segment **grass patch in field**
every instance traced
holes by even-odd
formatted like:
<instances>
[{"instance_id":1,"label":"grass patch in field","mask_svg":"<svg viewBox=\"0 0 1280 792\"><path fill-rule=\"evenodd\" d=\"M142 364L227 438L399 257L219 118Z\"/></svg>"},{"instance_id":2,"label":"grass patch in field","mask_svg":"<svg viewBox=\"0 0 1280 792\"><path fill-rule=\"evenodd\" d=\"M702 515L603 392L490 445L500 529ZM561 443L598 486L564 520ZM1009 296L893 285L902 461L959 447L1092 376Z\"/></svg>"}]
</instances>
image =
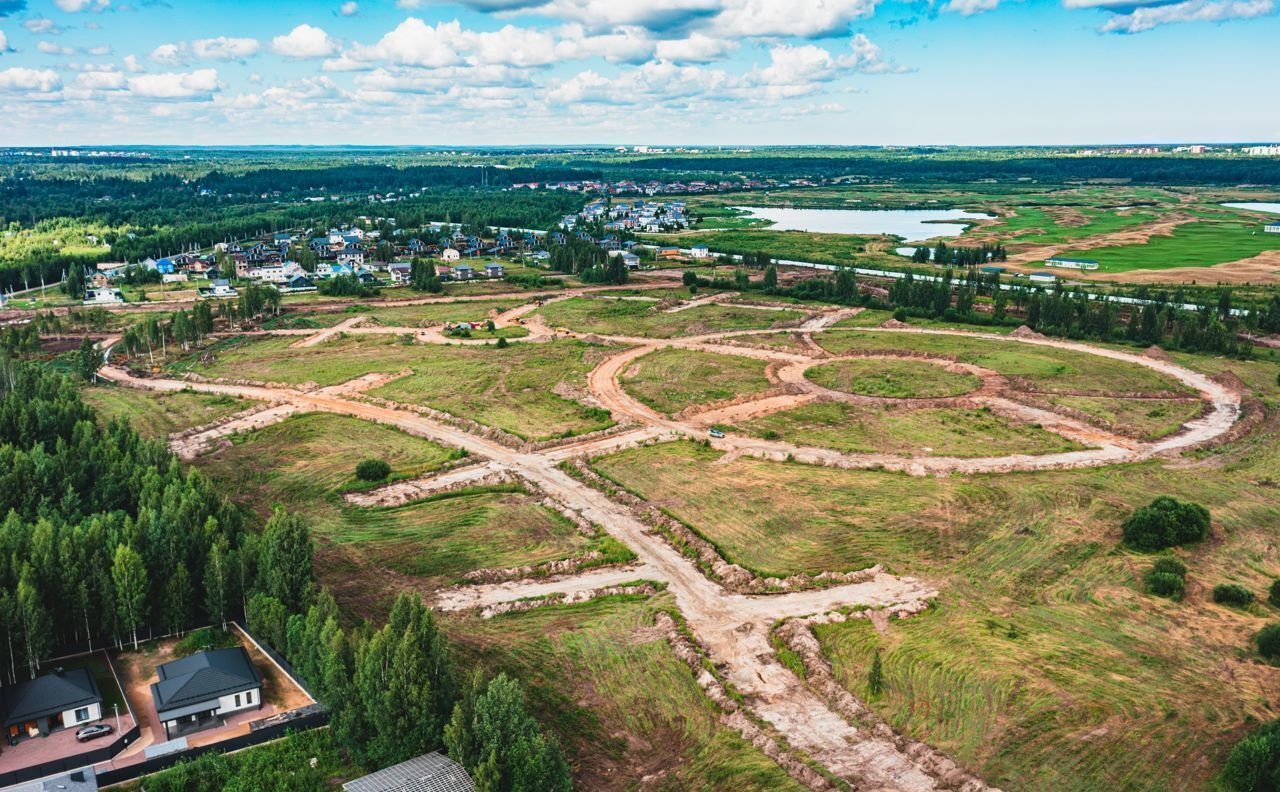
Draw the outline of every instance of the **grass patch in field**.
<instances>
[{"instance_id":1,"label":"grass patch in field","mask_svg":"<svg viewBox=\"0 0 1280 792\"><path fill-rule=\"evenodd\" d=\"M881 562L893 565L916 556L936 540L932 531L916 531L917 521L935 504L942 480L875 471L847 471L804 465L787 465L743 457L726 464L715 464L722 452L683 441L633 449L593 460L593 468L645 498L660 502L671 514L697 529L731 561L765 574L786 575L801 572L860 569Z\"/></svg>"},{"instance_id":2,"label":"grass patch in field","mask_svg":"<svg viewBox=\"0 0 1280 792\"><path fill-rule=\"evenodd\" d=\"M1123 434L1150 441L1172 434L1180 429L1184 423L1201 415L1203 404L1198 400L1162 400L1120 399L1104 397L1085 397L1060 395L1045 397L1053 404L1079 411L1111 423L1115 429Z\"/></svg>"},{"instance_id":3,"label":"grass patch in field","mask_svg":"<svg viewBox=\"0 0 1280 792\"><path fill-rule=\"evenodd\" d=\"M156 439L164 438L173 433L210 423L250 407L252 403L231 396L199 393L184 391L160 393L116 386L93 386L82 390L81 395L84 401L94 407L103 421L120 418L126 420L144 437Z\"/></svg>"},{"instance_id":4,"label":"grass patch in field","mask_svg":"<svg viewBox=\"0 0 1280 792\"><path fill-rule=\"evenodd\" d=\"M770 384L765 374L766 362L754 359L685 349L664 349L647 354L633 362L619 379L625 390L643 403L661 413L671 415L691 406L729 399L766 390Z\"/></svg>"},{"instance_id":5,"label":"grass patch in field","mask_svg":"<svg viewBox=\"0 0 1280 792\"><path fill-rule=\"evenodd\" d=\"M1100 265L1099 272L1122 272L1138 269L1166 269L1178 267L1207 267L1252 257L1266 251L1280 249L1280 235L1263 233L1261 222L1215 221L1205 219L1176 226L1170 236L1153 236L1146 243L1063 252L1062 256L1097 260Z\"/></svg>"},{"instance_id":6,"label":"grass patch in field","mask_svg":"<svg viewBox=\"0 0 1280 792\"><path fill-rule=\"evenodd\" d=\"M371 321L386 326L420 327L465 321L483 323L494 316L516 307L521 303L517 300L464 300L453 302L430 303L418 305L397 305L374 306L368 315Z\"/></svg>"},{"instance_id":7,"label":"grass patch in field","mask_svg":"<svg viewBox=\"0 0 1280 792\"><path fill-rule=\"evenodd\" d=\"M724 305L705 305L674 313L664 313L654 303L638 301L616 301L585 298L573 298L548 305L538 311L552 327L566 327L577 332L657 338L668 338L724 331L768 328L802 319L803 313L796 311L762 311L750 308Z\"/></svg>"},{"instance_id":8,"label":"grass patch in field","mask_svg":"<svg viewBox=\"0 0 1280 792\"><path fill-rule=\"evenodd\" d=\"M772 333L752 334L729 337L724 340L752 346L763 346L789 352L801 352L810 349L799 337L799 333L792 331L780 331Z\"/></svg>"},{"instance_id":9,"label":"grass patch in field","mask_svg":"<svg viewBox=\"0 0 1280 792\"><path fill-rule=\"evenodd\" d=\"M720 715L698 685L688 667L674 656L662 633L653 627L654 609L673 605L669 594L647 601L633 597L618 597L570 606L555 606L489 620L471 616L445 616L445 629L457 644L466 665L479 665L493 674L500 670L519 676L527 686L529 699L536 714L562 741L575 772L575 787L585 789L633 788L642 777L651 779L642 788L662 791L734 789L743 792L800 792L801 788L772 761L720 722Z\"/></svg>"},{"instance_id":10,"label":"grass patch in field","mask_svg":"<svg viewBox=\"0 0 1280 792\"><path fill-rule=\"evenodd\" d=\"M1153 212L1136 210L1118 211L1081 208L1073 208L1069 215L1029 206L1015 208L1016 215L1004 217L997 223L983 228L981 233L994 235L1004 239L1006 243L1045 245L1062 243L1115 232L1135 227L1156 220L1158 216Z\"/></svg>"},{"instance_id":11,"label":"grass patch in field","mask_svg":"<svg viewBox=\"0 0 1280 792\"><path fill-rule=\"evenodd\" d=\"M773 231L765 229L735 229L737 230L711 231L694 235L642 235L643 239L660 244L692 244L691 240L708 247L716 253L740 254L765 253L777 259L853 266L867 264L873 258L897 259L901 265L901 257L882 254L878 256L869 249L869 244L884 237L790 231Z\"/></svg>"},{"instance_id":12,"label":"grass patch in field","mask_svg":"<svg viewBox=\"0 0 1280 792\"><path fill-rule=\"evenodd\" d=\"M822 347L837 355L858 351L911 351L951 356L960 361L992 369L1006 376L1023 379L1035 388L1053 391L1076 390L1157 393L1161 392L1192 393L1190 389L1173 379L1139 364L1113 360L1084 352L1058 349L1012 341L1003 341L955 336L914 334L888 331L855 330L851 331L828 331L814 338Z\"/></svg>"},{"instance_id":13,"label":"grass patch in field","mask_svg":"<svg viewBox=\"0 0 1280 792\"><path fill-rule=\"evenodd\" d=\"M290 348L297 338L239 338L214 345L211 363L191 357L174 368L191 370L206 376L227 376L297 384L312 381L324 386L341 383L372 372L398 372L407 368L415 372L373 391L373 395L427 406L502 429L522 437L543 438L580 434L608 427L612 422L606 412L559 394L585 393L587 374L607 352L601 347L565 340L542 344L514 344L502 350L492 346L405 345L398 337L345 335L312 347Z\"/></svg>"},{"instance_id":14,"label":"grass patch in field","mask_svg":"<svg viewBox=\"0 0 1280 792\"><path fill-rule=\"evenodd\" d=\"M975 375L947 371L941 364L912 360L854 359L831 362L810 368L805 374L806 378L821 386L848 393L889 398L932 398L958 396L981 388L981 380Z\"/></svg>"},{"instance_id":15,"label":"grass patch in field","mask_svg":"<svg viewBox=\"0 0 1280 792\"><path fill-rule=\"evenodd\" d=\"M951 408L906 409L893 406L864 406L833 402L813 403L754 419L738 428L752 436L832 449L848 453L885 453L901 455L975 457L1055 453L1083 449L1080 445L1033 425L1018 425L986 410Z\"/></svg>"}]
</instances>

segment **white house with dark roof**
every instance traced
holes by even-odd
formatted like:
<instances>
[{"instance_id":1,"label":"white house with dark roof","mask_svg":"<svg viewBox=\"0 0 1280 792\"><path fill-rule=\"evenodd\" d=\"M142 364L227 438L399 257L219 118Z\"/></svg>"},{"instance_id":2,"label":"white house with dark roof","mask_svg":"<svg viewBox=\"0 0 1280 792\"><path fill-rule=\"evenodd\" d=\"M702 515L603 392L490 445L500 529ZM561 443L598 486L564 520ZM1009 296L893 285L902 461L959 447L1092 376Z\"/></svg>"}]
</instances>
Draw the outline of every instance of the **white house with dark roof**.
<instances>
[{"instance_id":1,"label":"white house with dark roof","mask_svg":"<svg viewBox=\"0 0 1280 792\"><path fill-rule=\"evenodd\" d=\"M261 708L262 678L242 646L198 653L157 666L158 681L151 685L151 692L157 715L164 728L166 740L192 732L220 725L226 715L252 708Z\"/></svg>"},{"instance_id":2,"label":"white house with dark roof","mask_svg":"<svg viewBox=\"0 0 1280 792\"><path fill-rule=\"evenodd\" d=\"M1280 219L1271 222L1264 226L1264 231L1268 233L1280 233Z\"/></svg>"},{"instance_id":3,"label":"white house with dark roof","mask_svg":"<svg viewBox=\"0 0 1280 792\"><path fill-rule=\"evenodd\" d=\"M102 696L91 673L85 667L56 671L0 690L0 711L3 715L4 731L9 738L47 734L59 728L72 728L100 719L102 715Z\"/></svg>"}]
</instances>

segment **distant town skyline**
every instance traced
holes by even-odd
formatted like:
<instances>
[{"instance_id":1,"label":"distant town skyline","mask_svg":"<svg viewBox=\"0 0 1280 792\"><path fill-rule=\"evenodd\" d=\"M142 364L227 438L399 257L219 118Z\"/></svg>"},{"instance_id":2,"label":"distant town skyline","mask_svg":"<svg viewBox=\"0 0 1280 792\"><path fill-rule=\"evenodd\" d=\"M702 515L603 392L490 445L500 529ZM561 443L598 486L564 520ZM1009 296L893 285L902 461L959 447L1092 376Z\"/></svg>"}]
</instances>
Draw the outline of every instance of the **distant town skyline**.
<instances>
[{"instance_id":1,"label":"distant town skyline","mask_svg":"<svg viewBox=\"0 0 1280 792\"><path fill-rule=\"evenodd\" d=\"M1280 140L1280 108L1266 97L1266 75L1280 73L1280 24L1274 0L947 0L933 3L872 0L482 0L448 3L425 0L269 3L95 0L0 0L0 146L356 144L363 145L1047 145L1267 142Z\"/></svg>"}]
</instances>

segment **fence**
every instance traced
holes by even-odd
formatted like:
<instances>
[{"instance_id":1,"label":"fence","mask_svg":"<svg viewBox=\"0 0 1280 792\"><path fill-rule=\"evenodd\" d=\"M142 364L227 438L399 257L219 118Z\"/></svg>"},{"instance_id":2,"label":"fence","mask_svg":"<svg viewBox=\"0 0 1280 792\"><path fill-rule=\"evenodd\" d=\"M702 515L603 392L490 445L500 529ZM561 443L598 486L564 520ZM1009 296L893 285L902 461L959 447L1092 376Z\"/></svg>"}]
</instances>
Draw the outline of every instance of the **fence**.
<instances>
[{"instance_id":1,"label":"fence","mask_svg":"<svg viewBox=\"0 0 1280 792\"><path fill-rule=\"evenodd\" d=\"M110 760L140 736L140 728L136 723L131 729L119 735L109 744L91 751L60 759L29 766L5 773L0 773L0 788L52 775L59 774Z\"/></svg>"}]
</instances>

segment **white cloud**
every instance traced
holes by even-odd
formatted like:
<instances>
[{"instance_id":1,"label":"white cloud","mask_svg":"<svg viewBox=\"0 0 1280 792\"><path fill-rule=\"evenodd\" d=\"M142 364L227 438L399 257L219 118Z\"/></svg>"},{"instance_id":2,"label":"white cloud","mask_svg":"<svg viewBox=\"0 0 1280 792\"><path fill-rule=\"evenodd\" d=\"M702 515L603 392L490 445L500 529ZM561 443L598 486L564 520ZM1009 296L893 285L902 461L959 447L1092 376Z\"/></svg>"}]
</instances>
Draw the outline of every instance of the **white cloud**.
<instances>
[{"instance_id":1,"label":"white cloud","mask_svg":"<svg viewBox=\"0 0 1280 792\"><path fill-rule=\"evenodd\" d=\"M126 85L126 79L123 73L117 71L102 70L84 72L78 75L76 81L77 86L86 90L123 90Z\"/></svg>"},{"instance_id":2,"label":"white cloud","mask_svg":"<svg viewBox=\"0 0 1280 792\"><path fill-rule=\"evenodd\" d=\"M796 46L783 44L772 47L769 51L771 64L758 71L758 80L766 89L768 95L775 98L799 96L817 91L820 83L829 81L837 75L836 61L826 49L812 45L800 45Z\"/></svg>"},{"instance_id":3,"label":"white cloud","mask_svg":"<svg viewBox=\"0 0 1280 792\"><path fill-rule=\"evenodd\" d=\"M104 10L110 6L110 0L54 0L54 4L62 11L70 13L76 13L84 10L99 11Z\"/></svg>"},{"instance_id":4,"label":"white cloud","mask_svg":"<svg viewBox=\"0 0 1280 792\"><path fill-rule=\"evenodd\" d=\"M132 94L139 97L164 100L183 100L188 99L207 100L218 90L217 71L213 69L203 69L190 72L176 72L138 75L127 79L127 87Z\"/></svg>"},{"instance_id":5,"label":"white cloud","mask_svg":"<svg viewBox=\"0 0 1280 792\"><path fill-rule=\"evenodd\" d=\"M336 42L322 29L306 24L300 24L288 34L274 37L272 41L272 49L278 54L288 58L299 59L323 58L334 54L337 48Z\"/></svg>"},{"instance_id":6,"label":"white cloud","mask_svg":"<svg viewBox=\"0 0 1280 792\"><path fill-rule=\"evenodd\" d=\"M128 72L135 73L143 72L143 68L135 54L131 54L124 57L123 60L124 67Z\"/></svg>"},{"instance_id":7,"label":"white cloud","mask_svg":"<svg viewBox=\"0 0 1280 792\"><path fill-rule=\"evenodd\" d=\"M960 14L964 16L968 16L993 10L997 8L1000 0L950 0L943 8L943 10Z\"/></svg>"},{"instance_id":8,"label":"white cloud","mask_svg":"<svg viewBox=\"0 0 1280 792\"><path fill-rule=\"evenodd\" d=\"M637 26L620 26L607 33L589 34L581 24L566 24L555 32L561 38L557 45L557 55L562 61L600 57L612 62L633 63L638 64L653 58L656 44L645 29Z\"/></svg>"},{"instance_id":9,"label":"white cloud","mask_svg":"<svg viewBox=\"0 0 1280 792\"><path fill-rule=\"evenodd\" d=\"M1148 31L1161 25L1190 22L1218 22L1235 19L1243 19L1264 16L1273 13L1276 9L1274 0L1186 0L1174 4L1136 8L1126 13L1115 14L1100 27L1100 31L1131 34Z\"/></svg>"},{"instance_id":10,"label":"white cloud","mask_svg":"<svg viewBox=\"0 0 1280 792\"><path fill-rule=\"evenodd\" d=\"M149 60L164 65L175 66L183 64L188 58L188 50L185 43L168 43L156 47L148 56Z\"/></svg>"},{"instance_id":11,"label":"white cloud","mask_svg":"<svg viewBox=\"0 0 1280 792\"><path fill-rule=\"evenodd\" d=\"M35 70L27 68L16 67L0 71L0 92L42 92L46 93L57 90L62 84L61 77L53 70Z\"/></svg>"},{"instance_id":12,"label":"white cloud","mask_svg":"<svg viewBox=\"0 0 1280 792\"><path fill-rule=\"evenodd\" d=\"M392 64L436 68L458 64L462 60L454 45L462 35L461 25L456 21L430 26L417 17L408 17L371 47L355 47L343 56L356 61L385 61Z\"/></svg>"},{"instance_id":13,"label":"white cloud","mask_svg":"<svg viewBox=\"0 0 1280 792\"><path fill-rule=\"evenodd\" d=\"M239 61L255 55L260 49L260 42L252 38L241 38L218 37L193 41L191 45L192 50L196 56L203 59L229 61Z\"/></svg>"},{"instance_id":14,"label":"white cloud","mask_svg":"<svg viewBox=\"0 0 1280 792\"><path fill-rule=\"evenodd\" d=\"M850 53L837 59L837 64L843 69L869 74L898 73L904 73L911 70L890 61L884 60L882 48L874 43L864 34L858 33L851 38L850 45Z\"/></svg>"},{"instance_id":15,"label":"white cloud","mask_svg":"<svg viewBox=\"0 0 1280 792\"><path fill-rule=\"evenodd\" d=\"M508 25L497 31L480 33L466 32L461 35L458 42L460 48L470 53L468 61L477 64L502 64L526 67L546 66L557 61L556 42L553 36L540 31Z\"/></svg>"},{"instance_id":16,"label":"white cloud","mask_svg":"<svg viewBox=\"0 0 1280 792\"><path fill-rule=\"evenodd\" d=\"M359 11L359 4L353 0L349 0L341 5L339 9L339 15L348 17L356 15Z\"/></svg>"},{"instance_id":17,"label":"white cloud","mask_svg":"<svg viewBox=\"0 0 1280 792\"><path fill-rule=\"evenodd\" d=\"M766 37L791 36L810 38L847 33L850 22L870 17L881 0L727 0L725 9L714 21L714 26L723 36Z\"/></svg>"},{"instance_id":18,"label":"white cloud","mask_svg":"<svg viewBox=\"0 0 1280 792\"><path fill-rule=\"evenodd\" d=\"M9 50L7 37L3 31L0 31L0 55Z\"/></svg>"},{"instance_id":19,"label":"white cloud","mask_svg":"<svg viewBox=\"0 0 1280 792\"><path fill-rule=\"evenodd\" d=\"M64 29L56 25L51 19L45 18L34 18L26 21L23 24L26 29L33 34L38 35L59 35L63 33Z\"/></svg>"},{"instance_id":20,"label":"white cloud","mask_svg":"<svg viewBox=\"0 0 1280 792\"><path fill-rule=\"evenodd\" d=\"M700 19L707 19L721 11L722 0L649 0L645 2L630 2L626 0L550 0L532 10L536 13L579 23L593 30L608 30L617 26L630 25L658 31L683 29ZM505 2L501 0L469 0L466 5L483 10L519 9L533 4L522 2Z\"/></svg>"},{"instance_id":21,"label":"white cloud","mask_svg":"<svg viewBox=\"0 0 1280 792\"><path fill-rule=\"evenodd\" d=\"M109 45L101 45L99 46L93 47L87 50L88 54L95 56L105 56L113 54L113 48Z\"/></svg>"},{"instance_id":22,"label":"white cloud","mask_svg":"<svg viewBox=\"0 0 1280 792\"><path fill-rule=\"evenodd\" d=\"M694 32L688 38L659 41L655 49L655 55L658 59L687 63L705 63L720 59L736 50L739 46L739 42L708 36L702 33Z\"/></svg>"},{"instance_id":23,"label":"white cloud","mask_svg":"<svg viewBox=\"0 0 1280 792\"><path fill-rule=\"evenodd\" d=\"M60 55L65 56L74 54L75 50L69 47L59 45L49 41L41 40L37 45L37 50L42 53L53 55Z\"/></svg>"}]
</instances>

